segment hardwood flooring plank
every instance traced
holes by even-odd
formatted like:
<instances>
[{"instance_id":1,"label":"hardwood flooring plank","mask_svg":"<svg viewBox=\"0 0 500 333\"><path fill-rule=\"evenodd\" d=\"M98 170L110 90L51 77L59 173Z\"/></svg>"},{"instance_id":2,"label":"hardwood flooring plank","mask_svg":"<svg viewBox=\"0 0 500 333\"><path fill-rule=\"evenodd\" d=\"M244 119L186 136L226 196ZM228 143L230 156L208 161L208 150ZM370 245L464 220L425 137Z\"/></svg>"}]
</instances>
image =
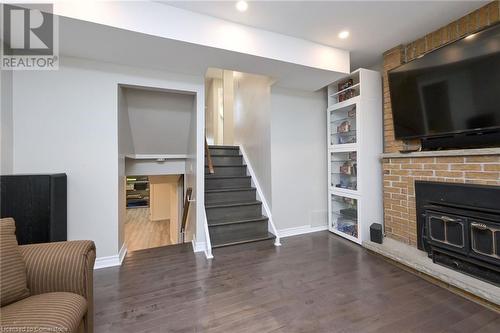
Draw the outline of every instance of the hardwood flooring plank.
<instances>
[{"instance_id":1,"label":"hardwood flooring plank","mask_svg":"<svg viewBox=\"0 0 500 333\"><path fill-rule=\"evenodd\" d=\"M125 243L129 252L151 248L164 246L172 244L170 238L170 220L150 221L150 208L135 208L126 210L126 218L124 231Z\"/></svg>"},{"instance_id":2,"label":"hardwood flooring plank","mask_svg":"<svg viewBox=\"0 0 500 333\"><path fill-rule=\"evenodd\" d=\"M482 309L482 310L473 315L466 318L452 325L445 330L446 333L465 333L474 332L478 330L482 327L486 326L491 322L498 318L497 314L488 310Z\"/></svg>"},{"instance_id":3,"label":"hardwood flooring plank","mask_svg":"<svg viewBox=\"0 0 500 333\"><path fill-rule=\"evenodd\" d=\"M491 321L483 326L474 332L478 333L498 333L500 330L500 318L498 318L493 321Z\"/></svg>"},{"instance_id":4,"label":"hardwood flooring plank","mask_svg":"<svg viewBox=\"0 0 500 333\"><path fill-rule=\"evenodd\" d=\"M327 232L318 232L284 239L281 247L263 243L246 244L214 250L215 259L207 261L202 254L193 253L190 244L186 244L136 251L128 254L122 266L95 271L95 332L349 332L393 332L414 331L439 332L447 329L451 332L464 332L463 328L487 332L500 330L500 315L428 282L385 261L354 244Z\"/></svg>"}]
</instances>

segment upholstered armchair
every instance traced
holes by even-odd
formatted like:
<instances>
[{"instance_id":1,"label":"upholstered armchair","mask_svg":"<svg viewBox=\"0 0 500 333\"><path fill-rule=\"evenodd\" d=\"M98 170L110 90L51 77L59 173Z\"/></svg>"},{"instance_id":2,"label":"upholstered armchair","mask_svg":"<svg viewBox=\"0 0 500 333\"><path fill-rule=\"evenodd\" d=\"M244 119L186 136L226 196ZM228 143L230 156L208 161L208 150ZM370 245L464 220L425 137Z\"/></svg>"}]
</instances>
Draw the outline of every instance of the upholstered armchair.
<instances>
[{"instance_id":1,"label":"upholstered armchair","mask_svg":"<svg viewBox=\"0 0 500 333\"><path fill-rule=\"evenodd\" d=\"M10 219L1 219L2 279L2 304L0 320L0 330L14 331L20 328L26 331L53 332L93 332L93 268L96 254L94 242L90 241L71 241L17 246L17 240L14 244L11 238L15 230L14 221ZM18 253L25 266L18 265L18 271L9 273L10 268L4 267L4 263L18 262ZM12 290L21 290L12 296ZM25 276L21 273L24 266ZM6 294L7 300L3 298Z\"/></svg>"}]
</instances>

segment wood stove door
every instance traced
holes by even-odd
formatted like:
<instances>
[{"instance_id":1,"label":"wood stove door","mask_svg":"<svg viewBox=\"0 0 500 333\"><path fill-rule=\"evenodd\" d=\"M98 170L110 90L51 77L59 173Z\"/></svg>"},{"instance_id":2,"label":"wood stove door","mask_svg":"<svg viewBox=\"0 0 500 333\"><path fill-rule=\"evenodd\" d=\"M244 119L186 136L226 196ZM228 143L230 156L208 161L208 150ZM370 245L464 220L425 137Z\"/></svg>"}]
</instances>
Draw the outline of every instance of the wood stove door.
<instances>
[{"instance_id":1,"label":"wood stove door","mask_svg":"<svg viewBox=\"0 0 500 333\"><path fill-rule=\"evenodd\" d=\"M471 249L471 256L499 265L500 261L500 223L493 223L493 222L476 219L470 219Z\"/></svg>"},{"instance_id":2,"label":"wood stove door","mask_svg":"<svg viewBox=\"0 0 500 333\"><path fill-rule=\"evenodd\" d=\"M467 254L468 248L467 219L463 217L436 211L426 211L427 236L429 241L432 245Z\"/></svg>"}]
</instances>

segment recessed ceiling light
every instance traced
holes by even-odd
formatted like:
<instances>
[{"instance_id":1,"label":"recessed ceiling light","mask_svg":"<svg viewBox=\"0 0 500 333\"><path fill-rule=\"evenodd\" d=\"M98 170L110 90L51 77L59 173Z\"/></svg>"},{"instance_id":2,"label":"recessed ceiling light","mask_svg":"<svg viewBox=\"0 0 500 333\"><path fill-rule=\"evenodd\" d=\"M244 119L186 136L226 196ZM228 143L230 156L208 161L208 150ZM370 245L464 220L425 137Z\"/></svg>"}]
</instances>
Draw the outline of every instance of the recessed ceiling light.
<instances>
[{"instance_id":1,"label":"recessed ceiling light","mask_svg":"<svg viewBox=\"0 0 500 333\"><path fill-rule=\"evenodd\" d=\"M241 0L237 2L236 5L237 10L241 12L245 12L248 8L248 3L245 1Z\"/></svg>"},{"instance_id":2,"label":"recessed ceiling light","mask_svg":"<svg viewBox=\"0 0 500 333\"><path fill-rule=\"evenodd\" d=\"M345 30L343 31L341 31L338 35L339 38L344 39L348 38L350 33L348 32L350 31Z\"/></svg>"}]
</instances>

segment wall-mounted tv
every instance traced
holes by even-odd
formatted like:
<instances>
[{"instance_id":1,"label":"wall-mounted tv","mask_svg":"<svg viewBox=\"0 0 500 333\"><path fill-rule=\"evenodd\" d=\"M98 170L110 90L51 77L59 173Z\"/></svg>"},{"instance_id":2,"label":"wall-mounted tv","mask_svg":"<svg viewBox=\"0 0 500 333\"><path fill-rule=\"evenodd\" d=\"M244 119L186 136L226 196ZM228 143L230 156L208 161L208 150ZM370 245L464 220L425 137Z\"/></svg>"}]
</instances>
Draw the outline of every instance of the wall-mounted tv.
<instances>
[{"instance_id":1,"label":"wall-mounted tv","mask_svg":"<svg viewBox=\"0 0 500 333\"><path fill-rule=\"evenodd\" d=\"M496 25L431 52L422 57L389 71L388 75L395 134L396 139L429 138L459 134L468 134L486 132L500 132L500 25Z\"/></svg>"}]
</instances>

